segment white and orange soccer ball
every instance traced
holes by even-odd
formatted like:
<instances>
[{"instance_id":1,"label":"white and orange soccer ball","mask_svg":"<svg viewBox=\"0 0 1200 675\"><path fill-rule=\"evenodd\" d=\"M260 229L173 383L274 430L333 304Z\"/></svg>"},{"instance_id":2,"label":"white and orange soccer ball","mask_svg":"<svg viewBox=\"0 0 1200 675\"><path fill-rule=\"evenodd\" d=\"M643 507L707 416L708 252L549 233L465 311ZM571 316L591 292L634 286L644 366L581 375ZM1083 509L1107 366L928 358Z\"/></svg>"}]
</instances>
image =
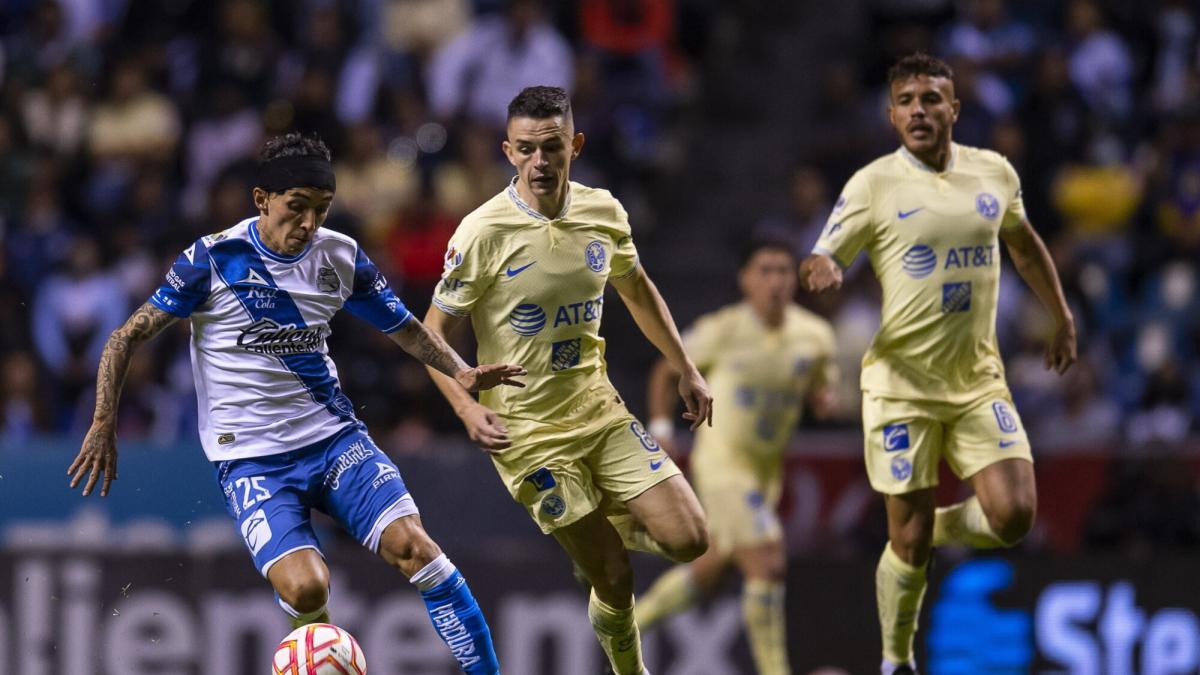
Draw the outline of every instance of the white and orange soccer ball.
<instances>
[{"instance_id":1,"label":"white and orange soccer ball","mask_svg":"<svg viewBox=\"0 0 1200 675\"><path fill-rule=\"evenodd\" d=\"M278 646L273 659L273 675L365 675L367 671L365 655L355 639L350 633L334 625L319 623L300 627L288 635Z\"/></svg>"}]
</instances>

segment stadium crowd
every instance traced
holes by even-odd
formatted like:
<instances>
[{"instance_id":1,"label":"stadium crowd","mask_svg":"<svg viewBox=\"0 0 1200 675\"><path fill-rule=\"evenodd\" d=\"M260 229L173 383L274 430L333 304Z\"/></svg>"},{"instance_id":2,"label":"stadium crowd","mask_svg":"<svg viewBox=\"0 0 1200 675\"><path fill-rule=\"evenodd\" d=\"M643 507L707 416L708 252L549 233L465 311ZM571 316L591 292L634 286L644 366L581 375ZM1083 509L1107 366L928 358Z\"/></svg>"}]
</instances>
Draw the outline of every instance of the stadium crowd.
<instances>
[{"instance_id":1,"label":"stadium crowd","mask_svg":"<svg viewBox=\"0 0 1200 675\"><path fill-rule=\"evenodd\" d=\"M552 83L572 90L576 121L589 140L572 178L607 187L636 210L661 208L670 158L693 140L678 117L704 86L710 41L736 27L740 14L704 0L582 0L570 4L523 0L233 0L156 3L90 0L10 0L0 9L0 442L16 443L45 432L80 437L89 422L96 362L107 334L156 288L171 260L194 239L250 217L255 154L263 138L292 129L318 133L334 150L339 190L327 226L358 236L416 314L422 315L439 276L445 243L460 218L502 188L512 172L499 151L506 102L522 85ZM792 152L796 171L769 190L788 195L786 211L753 213L757 233L787 236L803 253L817 239L838 189L854 169L897 145L883 114L885 65L898 54L925 48L951 61L963 106L954 140L994 148L1008 157L1022 177L1029 217L1054 252L1079 327L1081 360L1062 383L1041 367L1048 319L1014 272L1005 274L998 325L1012 389L1036 447L1107 445L1135 453L1200 432L1200 15L1190 1L1161 0L1146 7L1089 0L1049 3L976 0L911 2L859 2L866 47L838 55L813 75L817 118ZM359 414L398 452L459 428L420 366L375 332L347 318L330 341ZM196 416L186 322L139 354L129 375L119 417L121 438L192 439ZM877 321L877 283L861 263L848 292L829 300L801 299L833 318L845 347L849 400L856 386L856 363ZM610 352L613 371L640 368ZM656 239L645 239L642 256L654 259ZM846 410L841 425L856 426L856 410Z\"/></svg>"}]
</instances>

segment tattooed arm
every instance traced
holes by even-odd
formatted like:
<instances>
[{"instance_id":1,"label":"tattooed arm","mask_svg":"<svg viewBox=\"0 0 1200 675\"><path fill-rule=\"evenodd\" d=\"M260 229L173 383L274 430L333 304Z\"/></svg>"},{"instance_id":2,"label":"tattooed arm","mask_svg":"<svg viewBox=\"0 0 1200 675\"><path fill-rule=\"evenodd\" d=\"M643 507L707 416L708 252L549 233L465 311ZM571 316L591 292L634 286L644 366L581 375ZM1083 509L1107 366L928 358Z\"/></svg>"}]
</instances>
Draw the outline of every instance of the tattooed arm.
<instances>
[{"instance_id":1,"label":"tattooed arm","mask_svg":"<svg viewBox=\"0 0 1200 675\"><path fill-rule=\"evenodd\" d=\"M525 385L510 378L525 375L525 369L515 365L483 365L473 368L467 365L458 353L446 343L442 336L426 328L414 315L398 329L387 335L400 347L427 366L452 378L468 391L486 390L502 384L521 387Z\"/></svg>"},{"instance_id":2,"label":"tattooed arm","mask_svg":"<svg viewBox=\"0 0 1200 675\"><path fill-rule=\"evenodd\" d=\"M87 473L88 479L81 494L88 497L99 478L103 478L100 495L107 496L111 482L117 478L116 418L119 399L134 349L155 336L179 318L161 310L149 303L145 303L118 329L111 334L102 351L97 374L96 401L93 422L83 442L81 450L66 472L72 476L70 487L75 488Z\"/></svg>"}]
</instances>

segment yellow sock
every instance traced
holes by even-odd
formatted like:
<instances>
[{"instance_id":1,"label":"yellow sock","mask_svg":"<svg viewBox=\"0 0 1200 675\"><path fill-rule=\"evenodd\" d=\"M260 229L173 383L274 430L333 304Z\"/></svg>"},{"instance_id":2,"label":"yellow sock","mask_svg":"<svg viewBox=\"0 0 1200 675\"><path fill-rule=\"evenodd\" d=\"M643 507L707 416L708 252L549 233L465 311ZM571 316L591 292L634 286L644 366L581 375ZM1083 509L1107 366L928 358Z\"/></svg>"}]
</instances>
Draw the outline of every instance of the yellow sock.
<instances>
[{"instance_id":1,"label":"yellow sock","mask_svg":"<svg viewBox=\"0 0 1200 675\"><path fill-rule=\"evenodd\" d=\"M901 560L888 543L879 561L876 574L877 605L881 629L884 658L894 663L906 663L912 658L913 638L918 626L918 619L926 585L926 571L924 567L915 567Z\"/></svg>"},{"instance_id":2,"label":"yellow sock","mask_svg":"<svg viewBox=\"0 0 1200 675\"><path fill-rule=\"evenodd\" d=\"M936 509L933 537L933 546L940 546L951 544L959 544L979 548L994 548L1004 546L1004 542L993 531L977 497L973 496L965 500L951 506Z\"/></svg>"},{"instance_id":3,"label":"yellow sock","mask_svg":"<svg viewBox=\"0 0 1200 675\"><path fill-rule=\"evenodd\" d=\"M315 612L293 617L289 617L291 626L293 630L309 624L320 623L330 623L330 617L327 608L323 608Z\"/></svg>"},{"instance_id":4,"label":"yellow sock","mask_svg":"<svg viewBox=\"0 0 1200 675\"><path fill-rule=\"evenodd\" d=\"M609 520L619 534L626 549L650 553L671 560L665 549L649 535L648 531L631 514L609 515Z\"/></svg>"},{"instance_id":5,"label":"yellow sock","mask_svg":"<svg viewBox=\"0 0 1200 675\"><path fill-rule=\"evenodd\" d=\"M639 598L634 608L634 618L639 627L648 629L666 617L677 613L693 605L700 596L691 575L691 571L687 565L677 565L659 577L648 591Z\"/></svg>"},{"instance_id":6,"label":"yellow sock","mask_svg":"<svg viewBox=\"0 0 1200 675\"><path fill-rule=\"evenodd\" d=\"M785 588L783 583L759 579L748 579L744 584L742 598L743 613L749 642L757 670L759 675L789 675L791 671L788 664L785 629Z\"/></svg>"},{"instance_id":7,"label":"yellow sock","mask_svg":"<svg viewBox=\"0 0 1200 675\"><path fill-rule=\"evenodd\" d=\"M640 636L632 607L624 609L617 609L605 603L598 598L593 590L589 597L588 616L602 648L608 657L615 675L642 675L644 668L641 651Z\"/></svg>"}]
</instances>

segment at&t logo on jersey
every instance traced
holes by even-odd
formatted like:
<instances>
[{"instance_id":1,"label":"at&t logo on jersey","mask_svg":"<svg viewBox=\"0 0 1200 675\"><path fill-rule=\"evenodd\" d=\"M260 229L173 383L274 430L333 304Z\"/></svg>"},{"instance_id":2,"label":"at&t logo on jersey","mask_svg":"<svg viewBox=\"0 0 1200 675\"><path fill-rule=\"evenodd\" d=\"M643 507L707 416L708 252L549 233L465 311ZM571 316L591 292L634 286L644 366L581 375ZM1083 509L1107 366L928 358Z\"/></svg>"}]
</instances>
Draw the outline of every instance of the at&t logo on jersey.
<instances>
[{"instance_id":1,"label":"at&t logo on jersey","mask_svg":"<svg viewBox=\"0 0 1200 675\"><path fill-rule=\"evenodd\" d=\"M896 452L908 449L910 448L909 430L906 423L887 425L883 428L883 444L885 452Z\"/></svg>"},{"instance_id":2,"label":"at&t logo on jersey","mask_svg":"<svg viewBox=\"0 0 1200 675\"><path fill-rule=\"evenodd\" d=\"M587 246L585 250L585 257L588 267L595 272L603 272L606 262L606 252L604 247L600 241L592 241Z\"/></svg>"},{"instance_id":3,"label":"at&t logo on jersey","mask_svg":"<svg viewBox=\"0 0 1200 675\"><path fill-rule=\"evenodd\" d=\"M533 303L524 303L516 307L510 314L509 321L510 325L517 334L527 338L536 335L544 328L547 319L545 311L538 305Z\"/></svg>"},{"instance_id":4,"label":"at&t logo on jersey","mask_svg":"<svg viewBox=\"0 0 1200 675\"><path fill-rule=\"evenodd\" d=\"M317 351L322 343L322 328L300 328L293 324L282 325L268 318L263 318L242 330L237 340L237 345L248 351L261 354L281 355L305 353Z\"/></svg>"},{"instance_id":5,"label":"at&t logo on jersey","mask_svg":"<svg viewBox=\"0 0 1200 675\"><path fill-rule=\"evenodd\" d=\"M557 328L561 325L573 325L593 321L600 321L602 314L603 297L559 306L556 312L553 327Z\"/></svg>"},{"instance_id":6,"label":"at&t logo on jersey","mask_svg":"<svg viewBox=\"0 0 1200 675\"><path fill-rule=\"evenodd\" d=\"M975 246L950 247L947 251L945 262L943 269L979 267L991 267L995 259L994 255L995 245L981 245Z\"/></svg>"},{"instance_id":7,"label":"at&t logo on jersey","mask_svg":"<svg viewBox=\"0 0 1200 675\"><path fill-rule=\"evenodd\" d=\"M937 266L937 254L929 245L918 244L911 247L903 256L902 263L904 271L915 279L921 279L930 275Z\"/></svg>"}]
</instances>

